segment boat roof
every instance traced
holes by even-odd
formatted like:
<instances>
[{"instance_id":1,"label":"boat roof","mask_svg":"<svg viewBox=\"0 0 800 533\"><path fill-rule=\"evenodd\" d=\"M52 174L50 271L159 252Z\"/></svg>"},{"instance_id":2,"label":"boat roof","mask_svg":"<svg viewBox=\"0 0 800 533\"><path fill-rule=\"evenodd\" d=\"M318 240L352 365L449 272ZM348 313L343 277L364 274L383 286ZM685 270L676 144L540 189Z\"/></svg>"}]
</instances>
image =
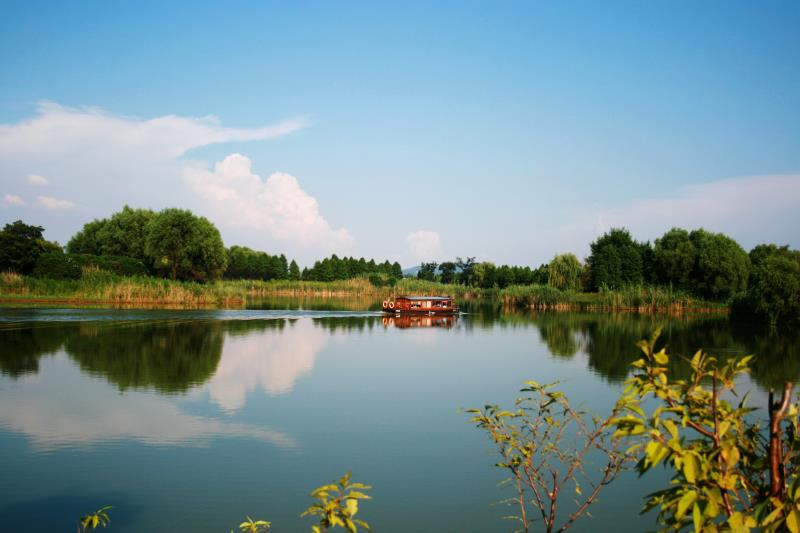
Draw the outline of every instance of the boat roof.
<instances>
[{"instance_id":1,"label":"boat roof","mask_svg":"<svg viewBox=\"0 0 800 533\"><path fill-rule=\"evenodd\" d=\"M401 296L397 296L396 299L405 299L417 301L418 300L434 301L447 300L452 300L452 297L446 296L412 296L405 295Z\"/></svg>"}]
</instances>

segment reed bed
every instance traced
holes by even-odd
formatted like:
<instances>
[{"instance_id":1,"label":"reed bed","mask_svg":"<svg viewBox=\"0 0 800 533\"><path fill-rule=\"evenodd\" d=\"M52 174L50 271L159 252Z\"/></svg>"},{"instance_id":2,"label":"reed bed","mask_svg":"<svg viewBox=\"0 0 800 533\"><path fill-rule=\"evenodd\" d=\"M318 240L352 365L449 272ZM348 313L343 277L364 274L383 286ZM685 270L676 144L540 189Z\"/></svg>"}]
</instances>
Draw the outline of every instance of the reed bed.
<instances>
[{"instance_id":1,"label":"reed bed","mask_svg":"<svg viewBox=\"0 0 800 533\"><path fill-rule=\"evenodd\" d=\"M327 282L279 280L223 280L206 283L188 282L149 277L124 277L94 270L85 272L79 280L59 280L21 276L13 273L0 273L0 300L6 303L29 303L106 304L124 306L243 307L250 301L268 300L272 298L319 299L354 299L374 302L401 294L435 295L448 294L461 301L479 301L498 302L505 306L545 310L630 310L644 312L664 311L673 312L726 309L724 305L696 299L687 294L649 286L631 286L616 290L602 290L597 293L562 291L548 285L510 286L503 289L485 289L407 278L400 280L392 287L377 287L364 278Z\"/></svg>"}]
</instances>

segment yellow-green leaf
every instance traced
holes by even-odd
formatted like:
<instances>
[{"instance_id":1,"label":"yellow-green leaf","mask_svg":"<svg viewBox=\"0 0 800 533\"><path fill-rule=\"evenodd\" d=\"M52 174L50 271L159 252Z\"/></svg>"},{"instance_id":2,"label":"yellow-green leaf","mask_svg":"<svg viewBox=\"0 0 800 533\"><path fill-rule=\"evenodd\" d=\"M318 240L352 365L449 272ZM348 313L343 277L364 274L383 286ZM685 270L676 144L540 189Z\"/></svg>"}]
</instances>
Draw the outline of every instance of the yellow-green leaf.
<instances>
[{"instance_id":1,"label":"yellow-green leaf","mask_svg":"<svg viewBox=\"0 0 800 533\"><path fill-rule=\"evenodd\" d=\"M696 475L699 468L699 463L697 457L691 453L687 453L683 458L683 472L685 477L688 482L694 484L696 480Z\"/></svg>"},{"instance_id":2,"label":"yellow-green leaf","mask_svg":"<svg viewBox=\"0 0 800 533\"><path fill-rule=\"evenodd\" d=\"M796 509L792 509L787 516L786 521L786 525L791 533L796 533L800 532L800 513Z\"/></svg>"},{"instance_id":3,"label":"yellow-green leaf","mask_svg":"<svg viewBox=\"0 0 800 533\"><path fill-rule=\"evenodd\" d=\"M679 519L683 517L686 513L689 507L696 501L698 496L695 491L689 491L684 494L678 502L677 511L675 516Z\"/></svg>"},{"instance_id":4,"label":"yellow-green leaf","mask_svg":"<svg viewBox=\"0 0 800 533\"><path fill-rule=\"evenodd\" d=\"M693 523L696 533L700 533L702 531L703 521L703 515L699 505L695 502L693 506Z\"/></svg>"}]
</instances>

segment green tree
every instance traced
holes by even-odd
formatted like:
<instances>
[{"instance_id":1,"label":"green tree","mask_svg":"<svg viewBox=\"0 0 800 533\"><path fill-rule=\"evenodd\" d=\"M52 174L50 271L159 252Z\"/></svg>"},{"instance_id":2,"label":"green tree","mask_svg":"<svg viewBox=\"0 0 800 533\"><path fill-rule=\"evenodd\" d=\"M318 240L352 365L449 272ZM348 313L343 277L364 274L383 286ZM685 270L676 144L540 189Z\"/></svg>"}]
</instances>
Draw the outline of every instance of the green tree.
<instances>
[{"instance_id":1,"label":"green tree","mask_svg":"<svg viewBox=\"0 0 800 533\"><path fill-rule=\"evenodd\" d=\"M301 273L298 265L295 260L292 260L289 266L289 280L301 280Z\"/></svg>"},{"instance_id":2,"label":"green tree","mask_svg":"<svg viewBox=\"0 0 800 533\"><path fill-rule=\"evenodd\" d=\"M749 312L772 324L785 323L800 323L800 251L790 250L787 246L779 247L775 245L759 245L750 252L751 268L747 293L744 302Z\"/></svg>"},{"instance_id":3,"label":"green tree","mask_svg":"<svg viewBox=\"0 0 800 533\"><path fill-rule=\"evenodd\" d=\"M444 262L439 265L439 269L441 278L441 282L447 284L451 284L455 282L456 276L456 266L454 262L448 262Z\"/></svg>"},{"instance_id":4,"label":"green tree","mask_svg":"<svg viewBox=\"0 0 800 533\"><path fill-rule=\"evenodd\" d=\"M468 257L464 259L457 257L455 262L457 270L459 271L458 279L461 284L470 286L474 285L474 280L476 261L476 257Z\"/></svg>"},{"instance_id":5,"label":"green tree","mask_svg":"<svg viewBox=\"0 0 800 533\"><path fill-rule=\"evenodd\" d=\"M125 205L121 211L112 215L98 230L96 236L100 250L99 255L126 256L141 259L145 259L146 228L148 223L155 217L155 213L148 209L134 209Z\"/></svg>"},{"instance_id":6,"label":"green tree","mask_svg":"<svg viewBox=\"0 0 800 533\"><path fill-rule=\"evenodd\" d=\"M84 225L82 229L69 240L66 246L67 252L73 254L102 255L100 239L98 235L103 228L108 223L108 219L96 219Z\"/></svg>"},{"instance_id":7,"label":"green tree","mask_svg":"<svg viewBox=\"0 0 800 533\"><path fill-rule=\"evenodd\" d=\"M711 233L699 228L690 233L690 239L697 253L697 260L694 271L692 284L693 290L696 294L705 298L722 301L727 300L738 293L745 291L749 277L750 261L748 255L737 242L722 233Z\"/></svg>"},{"instance_id":8,"label":"green tree","mask_svg":"<svg viewBox=\"0 0 800 533\"><path fill-rule=\"evenodd\" d=\"M642 245L633 240L629 232L623 228L614 228L599 238L591 244L591 253L587 261L591 273L590 282L590 290L598 290L602 287L617 289L627 284L640 283L644 281L644 264L642 254Z\"/></svg>"},{"instance_id":9,"label":"green tree","mask_svg":"<svg viewBox=\"0 0 800 533\"><path fill-rule=\"evenodd\" d=\"M656 281L661 284L670 285L678 289L689 291L693 290L695 266L697 262L697 252L687 229L673 228L655 241L654 254L654 259L656 275Z\"/></svg>"},{"instance_id":10,"label":"green tree","mask_svg":"<svg viewBox=\"0 0 800 533\"><path fill-rule=\"evenodd\" d=\"M493 288L495 280L496 268L494 264L490 262L482 262L474 265L472 272L472 282L475 286L485 288Z\"/></svg>"},{"instance_id":11,"label":"green tree","mask_svg":"<svg viewBox=\"0 0 800 533\"><path fill-rule=\"evenodd\" d=\"M434 281L435 279L437 267L437 263L433 262L427 263L422 263L417 273L417 278L420 279L430 281Z\"/></svg>"},{"instance_id":12,"label":"green tree","mask_svg":"<svg viewBox=\"0 0 800 533\"><path fill-rule=\"evenodd\" d=\"M548 280L548 284L561 290L580 291L582 283L583 266L574 254L568 253L566 254L556 255L547 266Z\"/></svg>"},{"instance_id":13,"label":"green tree","mask_svg":"<svg viewBox=\"0 0 800 533\"><path fill-rule=\"evenodd\" d=\"M40 255L47 252L62 252L61 247L56 243L46 241L43 237L44 228L28 225L18 220L12 223L6 224L4 228L0 233L0 271L12 271L22 274L28 274L32 272Z\"/></svg>"},{"instance_id":14,"label":"green tree","mask_svg":"<svg viewBox=\"0 0 800 533\"><path fill-rule=\"evenodd\" d=\"M394 262L392 265L392 270L391 274L393 278L400 279L403 277L403 273L402 268L399 262Z\"/></svg>"},{"instance_id":15,"label":"green tree","mask_svg":"<svg viewBox=\"0 0 800 533\"><path fill-rule=\"evenodd\" d=\"M226 258L225 249L219 232L213 224L203 217L194 216L190 211L173 208L161 210L147 225L146 253L157 271L166 274L173 279L198 280L219 279L226 267Z\"/></svg>"}]
</instances>

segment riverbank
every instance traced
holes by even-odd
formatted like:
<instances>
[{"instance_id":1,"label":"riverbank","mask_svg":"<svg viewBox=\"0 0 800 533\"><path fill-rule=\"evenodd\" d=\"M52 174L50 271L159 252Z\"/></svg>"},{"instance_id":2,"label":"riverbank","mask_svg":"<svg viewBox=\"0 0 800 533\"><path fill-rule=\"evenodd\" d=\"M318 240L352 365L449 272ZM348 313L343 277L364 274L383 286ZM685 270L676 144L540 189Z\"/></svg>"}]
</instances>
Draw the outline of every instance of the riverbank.
<instances>
[{"instance_id":1,"label":"riverbank","mask_svg":"<svg viewBox=\"0 0 800 533\"><path fill-rule=\"evenodd\" d=\"M512 286L501 289L485 289L405 278L390 286L377 286L364 278L327 282L279 280L223 280L206 283L186 282L150 277L124 277L96 271L76 280L55 280L4 273L0 277L0 305L38 305L156 307L217 307L242 308L255 301L273 298L295 298L336 299L355 298L369 302L376 302L400 294L449 294L461 301L488 301L519 308L566 310L623 310L645 312L718 312L727 310L724 304L705 301L657 287L629 287L622 290L587 293L562 291L546 285Z\"/></svg>"}]
</instances>

